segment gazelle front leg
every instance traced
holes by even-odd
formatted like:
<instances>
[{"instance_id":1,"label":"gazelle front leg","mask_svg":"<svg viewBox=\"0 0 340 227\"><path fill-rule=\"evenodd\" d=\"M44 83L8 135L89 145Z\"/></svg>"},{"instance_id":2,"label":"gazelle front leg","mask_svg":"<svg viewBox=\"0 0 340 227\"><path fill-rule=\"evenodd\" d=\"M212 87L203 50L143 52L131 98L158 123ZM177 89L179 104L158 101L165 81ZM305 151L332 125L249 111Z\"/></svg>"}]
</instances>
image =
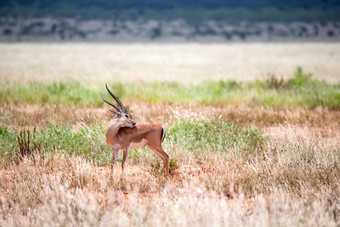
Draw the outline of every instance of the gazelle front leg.
<instances>
[{"instance_id":1,"label":"gazelle front leg","mask_svg":"<svg viewBox=\"0 0 340 227\"><path fill-rule=\"evenodd\" d=\"M118 152L118 150L113 149L113 154L111 168L111 174L113 174L114 168L115 163L116 163Z\"/></svg>"},{"instance_id":2,"label":"gazelle front leg","mask_svg":"<svg viewBox=\"0 0 340 227\"><path fill-rule=\"evenodd\" d=\"M124 169L126 158L127 160L128 153L128 149L124 149L123 152L122 167L122 174L124 173Z\"/></svg>"}]
</instances>

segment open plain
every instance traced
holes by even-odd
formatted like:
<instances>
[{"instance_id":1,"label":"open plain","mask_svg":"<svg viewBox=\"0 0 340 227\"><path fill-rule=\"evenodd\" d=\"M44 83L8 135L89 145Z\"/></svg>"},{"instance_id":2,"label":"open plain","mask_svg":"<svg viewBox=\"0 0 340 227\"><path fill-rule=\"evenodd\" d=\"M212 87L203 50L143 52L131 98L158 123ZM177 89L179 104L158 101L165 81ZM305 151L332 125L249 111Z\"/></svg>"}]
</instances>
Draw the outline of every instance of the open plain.
<instances>
[{"instance_id":1,"label":"open plain","mask_svg":"<svg viewBox=\"0 0 340 227\"><path fill-rule=\"evenodd\" d=\"M92 82L123 82L178 81L182 83L195 83L207 80L226 80L249 81L256 79L265 79L272 74L286 78L291 76L300 65L306 72L312 73L315 79L325 80L332 83L340 83L339 71L340 43L271 43L267 44L259 43L206 44L193 43L173 44L121 44L89 43L85 44L79 43L57 44L22 44L0 44L0 78L2 82L7 80L24 81L48 81L52 80Z\"/></svg>"}]
</instances>

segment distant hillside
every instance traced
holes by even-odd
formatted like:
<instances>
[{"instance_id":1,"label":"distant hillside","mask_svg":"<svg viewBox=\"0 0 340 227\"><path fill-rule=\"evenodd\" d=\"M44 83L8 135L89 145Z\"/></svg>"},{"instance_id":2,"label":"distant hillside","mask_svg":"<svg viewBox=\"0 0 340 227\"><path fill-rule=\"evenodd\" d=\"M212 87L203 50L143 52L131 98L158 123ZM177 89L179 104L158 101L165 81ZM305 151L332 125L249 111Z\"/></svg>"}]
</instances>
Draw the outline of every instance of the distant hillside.
<instances>
[{"instance_id":1,"label":"distant hillside","mask_svg":"<svg viewBox=\"0 0 340 227\"><path fill-rule=\"evenodd\" d=\"M215 20L232 22L249 21L265 21L288 22L298 21L313 22L317 21L321 22L336 21L340 21L340 0L325 0L321 1L313 0L300 0L298 1L290 0L285 1L279 0L189 0L185 1L181 0L120 0L116 1L94 0L61 0L57 1L51 0L0 0L0 16L29 17L44 17L48 16L57 17L75 17L88 19L93 18L120 20L154 19L161 20L171 20L179 18L183 18L190 23L201 23L202 21L211 19Z\"/></svg>"}]
</instances>

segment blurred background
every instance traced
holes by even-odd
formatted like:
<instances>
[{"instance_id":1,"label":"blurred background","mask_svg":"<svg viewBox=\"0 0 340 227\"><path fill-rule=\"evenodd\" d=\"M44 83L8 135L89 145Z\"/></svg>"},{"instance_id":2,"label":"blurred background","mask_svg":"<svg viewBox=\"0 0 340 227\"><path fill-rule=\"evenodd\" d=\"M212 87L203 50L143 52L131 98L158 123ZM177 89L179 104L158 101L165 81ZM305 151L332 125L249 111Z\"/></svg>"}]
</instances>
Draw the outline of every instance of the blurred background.
<instances>
[{"instance_id":1,"label":"blurred background","mask_svg":"<svg viewBox=\"0 0 340 227\"><path fill-rule=\"evenodd\" d=\"M202 0L196 1L190 0L186 1L176 0L169 1L165 0L118 0L112 1L90 0L0 0L0 41L86 41L127 42L186 42L190 41L201 42L254 42L275 41L281 42L300 41L323 41L332 42L340 40L340 0L335 0L290 0L286 1L276 0Z\"/></svg>"}]
</instances>

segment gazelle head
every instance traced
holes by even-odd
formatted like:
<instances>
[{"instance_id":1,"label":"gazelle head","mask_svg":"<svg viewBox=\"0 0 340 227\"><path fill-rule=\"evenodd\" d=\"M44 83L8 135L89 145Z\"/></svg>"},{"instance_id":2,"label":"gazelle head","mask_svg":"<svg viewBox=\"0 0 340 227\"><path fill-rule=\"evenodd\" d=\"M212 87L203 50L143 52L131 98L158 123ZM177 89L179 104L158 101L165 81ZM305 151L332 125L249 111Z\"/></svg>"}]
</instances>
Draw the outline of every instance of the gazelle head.
<instances>
[{"instance_id":1,"label":"gazelle head","mask_svg":"<svg viewBox=\"0 0 340 227\"><path fill-rule=\"evenodd\" d=\"M116 101L119 106L119 107L108 101L104 99L103 94L102 97L103 101L105 102L116 109L117 110L111 109L109 111L116 115L116 119L120 122L120 125L127 127L134 128L136 124L136 122L130 118L130 117L127 110L123 105L119 99L111 92L107 86L107 84L105 84L105 86L108 92Z\"/></svg>"}]
</instances>

